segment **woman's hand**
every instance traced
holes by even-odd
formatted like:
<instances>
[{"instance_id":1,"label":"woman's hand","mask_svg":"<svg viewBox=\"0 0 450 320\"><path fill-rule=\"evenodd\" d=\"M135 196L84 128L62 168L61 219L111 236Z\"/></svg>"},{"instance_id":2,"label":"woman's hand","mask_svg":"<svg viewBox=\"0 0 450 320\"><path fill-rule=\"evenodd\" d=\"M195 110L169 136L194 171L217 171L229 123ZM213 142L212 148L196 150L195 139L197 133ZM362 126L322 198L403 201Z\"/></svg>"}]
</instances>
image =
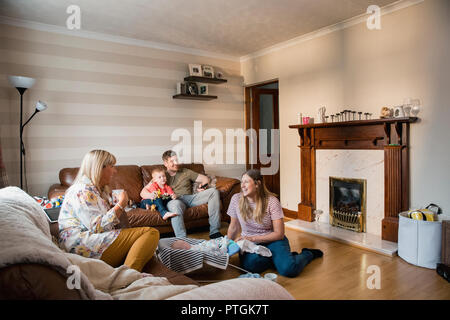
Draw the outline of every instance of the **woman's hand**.
<instances>
[{"instance_id":1,"label":"woman's hand","mask_svg":"<svg viewBox=\"0 0 450 320\"><path fill-rule=\"evenodd\" d=\"M175 193L171 195L172 200L176 200L177 198L176 194Z\"/></svg>"},{"instance_id":2,"label":"woman's hand","mask_svg":"<svg viewBox=\"0 0 450 320\"><path fill-rule=\"evenodd\" d=\"M231 217L230 223L227 232L227 237L232 240L237 241L237 237L240 232L240 224L237 218L233 217Z\"/></svg>"},{"instance_id":3,"label":"woman's hand","mask_svg":"<svg viewBox=\"0 0 450 320\"><path fill-rule=\"evenodd\" d=\"M270 233L265 235L248 236L240 237L240 240L245 239L257 244L273 242L274 241L282 240L283 239L285 235L284 228L284 223L283 219L278 219L276 220L272 220L273 228L273 232Z\"/></svg>"},{"instance_id":4,"label":"woman's hand","mask_svg":"<svg viewBox=\"0 0 450 320\"><path fill-rule=\"evenodd\" d=\"M255 243L257 240L257 236L239 236L235 241L243 240L247 240Z\"/></svg>"},{"instance_id":5,"label":"woman's hand","mask_svg":"<svg viewBox=\"0 0 450 320\"><path fill-rule=\"evenodd\" d=\"M119 198L118 204L123 208L125 208L128 204L129 198L127 193L125 190L120 193Z\"/></svg>"}]
</instances>

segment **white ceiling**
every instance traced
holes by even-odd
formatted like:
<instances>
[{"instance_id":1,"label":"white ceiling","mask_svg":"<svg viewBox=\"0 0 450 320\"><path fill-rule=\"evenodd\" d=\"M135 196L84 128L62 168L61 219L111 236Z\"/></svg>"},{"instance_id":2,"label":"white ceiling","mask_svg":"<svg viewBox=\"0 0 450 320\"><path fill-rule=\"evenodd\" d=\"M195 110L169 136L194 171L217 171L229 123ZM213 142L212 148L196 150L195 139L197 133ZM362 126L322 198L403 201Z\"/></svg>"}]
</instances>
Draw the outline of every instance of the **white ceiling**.
<instances>
[{"instance_id":1,"label":"white ceiling","mask_svg":"<svg viewBox=\"0 0 450 320\"><path fill-rule=\"evenodd\" d=\"M369 5L385 6L398 0L186 0L38 0L0 0L0 16L64 27L68 16L65 9L73 3L81 7L81 30L172 45L218 53L231 56L240 57L334 24L365 13Z\"/></svg>"}]
</instances>

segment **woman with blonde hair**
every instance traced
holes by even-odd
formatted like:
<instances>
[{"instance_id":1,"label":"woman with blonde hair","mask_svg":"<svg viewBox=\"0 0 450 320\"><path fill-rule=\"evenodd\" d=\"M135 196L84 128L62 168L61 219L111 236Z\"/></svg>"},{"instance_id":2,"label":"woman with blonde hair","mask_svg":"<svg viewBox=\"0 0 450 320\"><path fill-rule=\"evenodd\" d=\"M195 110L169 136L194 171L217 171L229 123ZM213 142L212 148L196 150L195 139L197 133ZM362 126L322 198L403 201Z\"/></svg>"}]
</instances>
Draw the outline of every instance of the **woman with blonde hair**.
<instances>
[{"instance_id":1,"label":"woman with blonde hair","mask_svg":"<svg viewBox=\"0 0 450 320\"><path fill-rule=\"evenodd\" d=\"M109 184L112 177L116 172L116 158L109 152L102 150L92 150L84 156L80 168L73 184L66 192L65 197L58 220L59 226L59 240L61 247L65 248L68 252L77 254L87 257L100 259L115 267L122 264L141 272L145 265L152 257L156 249L159 239L159 234L158 230L148 227L117 229L121 215L126 215L124 209L128 202L128 196L125 190L120 194L118 203L112 207Z\"/></svg>"},{"instance_id":2,"label":"woman with blonde hair","mask_svg":"<svg viewBox=\"0 0 450 320\"><path fill-rule=\"evenodd\" d=\"M301 253L291 252L288 239L285 235L282 207L278 199L267 188L264 183L263 178L259 170L253 169L243 174L241 181L241 192L232 197L227 213L231 218L227 234L227 238L237 241L244 239L248 240L256 244L263 245L271 251L272 257L263 256L256 253L251 253L245 252L239 255L242 267L247 270L253 272L260 273L270 268L275 268L281 276L292 277L297 276L309 262L318 257L322 257L323 253L317 249L313 249L303 248Z\"/></svg>"}]
</instances>

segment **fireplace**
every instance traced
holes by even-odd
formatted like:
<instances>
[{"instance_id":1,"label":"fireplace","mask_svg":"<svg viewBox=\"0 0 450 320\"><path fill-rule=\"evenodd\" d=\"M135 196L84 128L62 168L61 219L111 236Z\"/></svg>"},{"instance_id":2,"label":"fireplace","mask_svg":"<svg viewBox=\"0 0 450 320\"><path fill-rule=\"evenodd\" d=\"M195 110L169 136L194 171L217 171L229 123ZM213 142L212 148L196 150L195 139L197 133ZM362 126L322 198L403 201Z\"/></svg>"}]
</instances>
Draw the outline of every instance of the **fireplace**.
<instances>
[{"instance_id":1,"label":"fireplace","mask_svg":"<svg viewBox=\"0 0 450 320\"><path fill-rule=\"evenodd\" d=\"M296 129L300 137L300 197L301 201L298 205L297 218L309 222L313 221L313 213L316 208L316 150L323 149L384 150L384 217L381 222L382 229L381 234L382 239L394 242L398 240L398 213L409 209L409 134L410 124L417 121L417 117L406 117L404 118L394 118L327 123L290 125L289 128Z\"/></svg>"},{"instance_id":2,"label":"fireplace","mask_svg":"<svg viewBox=\"0 0 450 320\"><path fill-rule=\"evenodd\" d=\"M330 212L330 224L334 226L339 227L357 232L366 232L366 185L367 183L365 179L355 179L345 178L329 177L330 185Z\"/></svg>"}]
</instances>

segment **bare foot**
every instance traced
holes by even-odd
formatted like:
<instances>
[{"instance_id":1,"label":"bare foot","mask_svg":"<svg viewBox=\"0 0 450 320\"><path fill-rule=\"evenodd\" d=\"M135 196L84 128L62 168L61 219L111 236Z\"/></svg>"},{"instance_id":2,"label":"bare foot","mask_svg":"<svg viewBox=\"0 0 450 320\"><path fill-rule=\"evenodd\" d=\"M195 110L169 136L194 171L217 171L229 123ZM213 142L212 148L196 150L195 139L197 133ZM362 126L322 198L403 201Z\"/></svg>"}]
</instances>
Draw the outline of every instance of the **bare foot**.
<instances>
[{"instance_id":1,"label":"bare foot","mask_svg":"<svg viewBox=\"0 0 450 320\"><path fill-rule=\"evenodd\" d=\"M166 220L170 218L178 215L177 213L169 212L168 212L163 216L163 220Z\"/></svg>"},{"instance_id":2,"label":"bare foot","mask_svg":"<svg viewBox=\"0 0 450 320\"><path fill-rule=\"evenodd\" d=\"M148 204L146 204L146 210L150 210L151 208L152 207Z\"/></svg>"}]
</instances>

